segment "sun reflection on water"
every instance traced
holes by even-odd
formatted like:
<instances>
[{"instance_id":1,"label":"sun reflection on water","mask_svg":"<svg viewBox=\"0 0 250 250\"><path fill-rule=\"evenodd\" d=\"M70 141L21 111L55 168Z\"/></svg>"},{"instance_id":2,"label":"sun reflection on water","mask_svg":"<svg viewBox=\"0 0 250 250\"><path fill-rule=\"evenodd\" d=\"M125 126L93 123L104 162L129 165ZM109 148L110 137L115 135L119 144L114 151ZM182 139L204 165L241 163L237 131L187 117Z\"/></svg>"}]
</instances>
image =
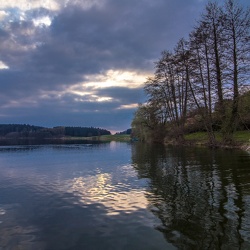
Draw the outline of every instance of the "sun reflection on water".
<instances>
[{"instance_id":1,"label":"sun reflection on water","mask_svg":"<svg viewBox=\"0 0 250 250\"><path fill-rule=\"evenodd\" d=\"M79 177L69 180L67 184L68 192L76 194L79 198L79 202L84 206L98 203L104 206L107 210L107 215L117 215L121 213L131 213L140 209L146 209L148 205L148 202L145 196L145 190L131 187L127 184L120 182L112 182L112 175L108 173L100 173L95 176Z\"/></svg>"},{"instance_id":2,"label":"sun reflection on water","mask_svg":"<svg viewBox=\"0 0 250 250\"><path fill-rule=\"evenodd\" d=\"M107 213L107 215L129 214L139 210L148 208L147 192L144 188L144 185L141 186L136 184L131 185L129 178L137 178L136 173L131 165L129 164L114 169L114 171L106 174L99 169L95 169L95 175L82 175L80 172L78 176L71 178L66 178L62 176L51 177L40 175L36 172L17 169L8 169L2 168L2 173L9 177L14 178L16 182L25 183L33 186L36 191L43 192L41 191L56 193L63 195L64 194L71 194L70 197L75 197L74 202L72 199L73 204L85 207L92 204L104 206Z\"/></svg>"}]
</instances>

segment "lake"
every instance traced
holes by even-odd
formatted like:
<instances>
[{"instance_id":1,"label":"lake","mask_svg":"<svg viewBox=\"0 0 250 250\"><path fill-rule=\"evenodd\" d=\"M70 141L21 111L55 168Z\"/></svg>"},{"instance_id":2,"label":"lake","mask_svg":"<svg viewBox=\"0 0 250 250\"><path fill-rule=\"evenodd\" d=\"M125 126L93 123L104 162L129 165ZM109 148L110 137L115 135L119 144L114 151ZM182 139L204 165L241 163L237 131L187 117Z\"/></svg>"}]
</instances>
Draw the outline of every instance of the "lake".
<instances>
[{"instance_id":1,"label":"lake","mask_svg":"<svg viewBox=\"0 0 250 250\"><path fill-rule=\"evenodd\" d=\"M12 250L21 249L26 250L99 249L214 249L250 249L250 153L238 150L212 150L204 148L163 147L159 145L153 145L112 142L111 143L77 144L0 146L0 250Z\"/></svg>"}]
</instances>

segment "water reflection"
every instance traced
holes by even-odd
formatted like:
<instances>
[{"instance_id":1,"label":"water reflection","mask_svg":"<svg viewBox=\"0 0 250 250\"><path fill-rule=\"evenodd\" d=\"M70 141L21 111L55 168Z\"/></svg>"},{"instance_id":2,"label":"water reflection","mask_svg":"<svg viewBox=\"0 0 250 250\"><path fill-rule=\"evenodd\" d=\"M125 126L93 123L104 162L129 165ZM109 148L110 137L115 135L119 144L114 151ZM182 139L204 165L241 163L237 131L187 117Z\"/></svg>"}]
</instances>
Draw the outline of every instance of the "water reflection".
<instances>
[{"instance_id":1,"label":"water reflection","mask_svg":"<svg viewBox=\"0 0 250 250\"><path fill-rule=\"evenodd\" d=\"M0 249L39 249L43 250L78 249L175 249L167 243L161 233L153 228L160 222L148 209L149 203L147 198L146 181L137 179L137 173L131 164L131 146L126 144L113 143L94 147L76 145L71 147L65 146L39 146L36 150L0 151L0 158L0 222Z\"/></svg>"},{"instance_id":2,"label":"water reflection","mask_svg":"<svg viewBox=\"0 0 250 250\"><path fill-rule=\"evenodd\" d=\"M133 146L132 157L134 165L140 177L141 178L150 178L150 191L147 195L148 200L155 208L151 211L161 220L161 224L158 228L165 236L167 240L172 243L180 249L250 249L250 179L249 156L245 153L240 151L210 150L202 148L182 148L170 147L166 149L162 147L158 146L151 147L147 145L137 144Z\"/></svg>"},{"instance_id":3,"label":"water reflection","mask_svg":"<svg viewBox=\"0 0 250 250\"><path fill-rule=\"evenodd\" d=\"M112 183L112 175L105 173L103 174L98 174L94 176L90 176L85 178L81 177L68 181L67 186L67 191L73 193L79 197L79 202L84 206L96 203L102 204L105 208L109 216L115 215L126 214L130 214L138 210L145 209L147 208L148 202L145 196L144 189L132 188L129 183L120 182ZM123 170L124 168L128 170L129 166L122 166L119 170L125 174ZM131 173L134 174L134 172L131 168Z\"/></svg>"},{"instance_id":4,"label":"water reflection","mask_svg":"<svg viewBox=\"0 0 250 250\"><path fill-rule=\"evenodd\" d=\"M68 140L63 138L57 138L59 139L54 138L50 138L46 139L47 138L42 139L34 138L8 138L0 138L0 146L10 146L25 145L23 146L30 145L61 145L82 144L87 144L89 143L93 145L96 144L104 143L106 142L102 142L93 140L87 140L77 139L71 140L73 139Z\"/></svg>"}]
</instances>

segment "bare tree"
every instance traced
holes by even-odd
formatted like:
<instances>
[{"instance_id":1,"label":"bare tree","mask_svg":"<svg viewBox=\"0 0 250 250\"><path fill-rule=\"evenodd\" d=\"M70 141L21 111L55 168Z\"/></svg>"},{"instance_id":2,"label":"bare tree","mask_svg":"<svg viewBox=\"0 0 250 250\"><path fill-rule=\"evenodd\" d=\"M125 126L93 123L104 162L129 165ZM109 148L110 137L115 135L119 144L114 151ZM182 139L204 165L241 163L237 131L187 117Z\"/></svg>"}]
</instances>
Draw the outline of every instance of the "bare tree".
<instances>
[{"instance_id":1,"label":"bare tree","mask_svg":"<svg viewBox=\"0 0 250 250\"><path fill-rule=\"evenodd\" d=\"M161 114L162 121L167 124L167 128L176 139L180 141L184 140L184 126L186 118L187 110L188 96L187 69L187 63L183 61L183 57L187 57L186 52L186 42L182 38L177 45L175 49L174 53L167 51L162 52L162 56L156 64L156 69L154 78L149 79L146 83L145 90L149 97L149 101L150 105L157 107L159 113L158 118L159 120L159 114Z\"/></svg>"},{"instance_id":2,"label":"bare tree","mask_svg":"<svg viewBox=\"0 0 250 250\"><path fill-rule=\"evenodd\" d=\"M223 25L223 34L226 39L225 48L225 52L227 64L227 87L232 95L232 104L231 111L226 128L225 140L228 141L232 140L232 134L236 129L238 121L238 115L239 99L240 89L246 84L247 76L249 76L250 52L250 8L245 9L241 6L234 0L228 0L225 2L225 6L223 10L223 16L224 20Z\"/></svg>"},{"instance_id":3,"label":"bare tree","mask_svg":"<svg viewBox=\"0 0 250 250\"><path fill-rule=\"evenodd\" d=\"M210 39L208 29L206 29L206 24L204 28L204 23L202 23L195 31L190 34L190 47L192 67L191 75L192 77L192 83L190 87L196 105L202 118L203 123L208 133L209 142L211 146L215 146L216 142L213 127L213 123L212 110L213 112L212 102L217 101L217 96L215 92L215 80L211 73L213 69L213 58L211 54L211 44L208 39Z\"/></svg>"},{"instance_id":4,"label":"bare tree","mask_svg":"<svg viewBox=\"0 0 250 250\"><path fill-rule=\"evenodd\" d=\"M221 16L222 11L221 9L216 2L209 2L207 6L206 7L206 13L203 17L203 23L207 28L206 34L207 33L209 33L211 37L210 41L212 41L212 45L214 57L214 61L216 77L217 83L216 81L218 100L219 112L223 118L225 116L224 97L223 97L222 66L222 42L223 38L221 34L222 28L222 14Z\"/></svg>"}]
</instances>

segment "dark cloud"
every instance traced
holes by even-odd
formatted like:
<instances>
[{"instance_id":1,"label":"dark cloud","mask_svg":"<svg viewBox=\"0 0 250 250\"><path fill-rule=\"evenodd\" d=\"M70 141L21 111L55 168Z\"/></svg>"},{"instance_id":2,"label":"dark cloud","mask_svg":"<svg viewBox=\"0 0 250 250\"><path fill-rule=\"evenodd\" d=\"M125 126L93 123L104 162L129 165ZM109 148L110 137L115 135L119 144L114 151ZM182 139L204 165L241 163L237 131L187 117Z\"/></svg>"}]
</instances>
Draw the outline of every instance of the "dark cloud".
<instances>
[{"instance_id":1,"label":"dark cloud","mask_svg":"<svg viewBox=\"0 0 250 250\"><path fill-rule=\"evenodd\" d=\"M94 7L90 9L86 10L74 5L65 9L54 19L51 27L50 38L49 42L40 47L33 56L31 61L35 67L42 71L48 71L72 73L95 73L112 68L125 69L151 69L152 65L152 61L158 57L160 52L168 46L172 47L176 41L176 37L186 36L194 21L193 17L195 10L190 8L191 2L171 5L166 1L157 0L155 4L150 4L149 1L143 0L139 2L129 1L119 1L109 0L105 6L101 8ZM185 23L181 17L185 12Z\"/></svg>"},{"instance_id":2,"label":"dark cloud","mask_svg":"<svg viewBox=\"0 0 250 250\"><path fill-rule=\"evenodd\" d=\"M140 102L144 101L144 96L143 89L141 88L134 88L116 87L110 87L108 88L100 89L96 91L96 94L102 96L108 96L114 98L114 100L119 100L119 104L120 102L123 106L124 105L132 103L142 103Z\"/></svg>"},{"instance_id":3,"label":"dark cloud","mask_svg":"<svg viewBox=\"0 0 250 250\"><path fill-rule=\"evenodd\" d=\"M7 33L4 29L0 28L0 42L2 42L6 40L6 38L7 40L9 36L8 31Z\"/></svg>"}]
</instances>

